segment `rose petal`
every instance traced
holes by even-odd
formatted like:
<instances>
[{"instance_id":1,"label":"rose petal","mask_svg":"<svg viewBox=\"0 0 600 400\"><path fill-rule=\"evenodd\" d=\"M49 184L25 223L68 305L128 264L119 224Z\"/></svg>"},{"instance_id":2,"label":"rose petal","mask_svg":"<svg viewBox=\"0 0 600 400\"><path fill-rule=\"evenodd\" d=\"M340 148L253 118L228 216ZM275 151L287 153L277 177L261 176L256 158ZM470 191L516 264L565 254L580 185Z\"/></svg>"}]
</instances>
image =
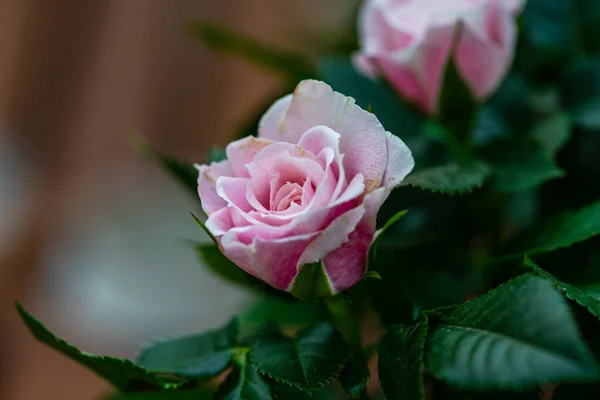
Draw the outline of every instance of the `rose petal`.
<instances>
[{"instance_id":1,"label":"rose petal","mask_svg":"<svg viewBox=\"0 0 600 400\"><path fill-rule=\"evenodd\" d=\"M235 230L231 230L225 234L219 239L220 247L224 255L241 269L255 277L262 279L262 278L257 272L255 266L254 247L250 244L246 244L241 242L238 237L238 233L239 229Z\"/></svg>"},{"instance_id":2,"label":"rose petal","mask_svg":"<svg viewBox=\"0 0 600 400\"><path fill-rule=\"evenodd\" d=\"M323 261L323 265L335 292L339 292L347 289L358 283L362 278L365 272L366 268L368 250L373 238L373 231L369 229L367 225L360 223L356 228L349 236L348 241L344 243L341 247L329 254Z\"/></svg>"},{"instance_id":3,"label":"rose petal","mask_svg":"<svg viewBox=\"0 0 600 400\"><path fill-rule=\"evenodd\" d=\"M399 51L378 56L376 60L392 85L406 97L417 104L423 111L430 115L437 115L439 97L445 69L450 53L454 32L456 28L455 24L450 25L430 27L423 36L418 38L407 48Z\"/></svg>"},{"instance_id":4,"label":"rose petal","mask_svg":"<svg viewBox=\"0 0 600 400\"><path fill-rule=\"evenodd\" d=\"M292 100L292 93L277 100L267 111L261 118L259 122L258 133L259 138L266 138L264 139L277 138L272 140L287 142L294 144L297 142L297 138L292 136L288 137L285 130L285 122L284 120L285 114Z\"/></svg>"},{"instance_id":5,"label":"rose petal","mask_svg":"<svg viewBox=\"0 0 600 400\"><path fill-rule=\"evenodd\" d=\"M496 89L506 74L513 59L516 40L516 25L512 12L496 2L492 2L483 9L474 11L465 16L463 28L454 57L459 72L471 88L478 99L485 99Z\"/></svg>"},{"instance_id":6,"label":"rose petal","mask_svg":"<svg viewBox=\"0 0 600 400\"><path fill-rule=\"evenodd\" d=\"M327 126L321 125L312 128L305 132L299 140L298 145L316 155L320 158L324 157L325 165L331 164L331 169L337 181L335 189L331 197L336 199L347 186L345 171L343 164L343 155L340 154L339 145L340 134ZM335 163L331 163L329 160L332 156ZM327 149L331 149L331 153Z\"/></svg>"},{"instance_id":7,"label":"rose petal","mask_svg":"<svg viewBox=\"0 0 600 400\"><path fill-rule=\"evenodd\" d=\"M233 176L234 172L230 162L227 159L220 162L214 162L209 165L195 165L199 172L198 183L198 190L204 212L208 215L226 206L226 201L221 198L217 193L216 188L217 179L222 176Z\"/></svg>"},{"instance_id":8,"label":"rose petal","mask_svg":"<svg viewBox=\"0 0 600 400\"><path fill-rule=\"evenodd\" d=\"M297 273L299 259L304 250L317 234L316 232L304 235L274 240L264 240L260 238L256 238L253 244L255 249L256 265L256 269L259 275L267 282L274 287L283 290L287 290L292 282Z\"/></svg>"},{"instance_id":9,"label":"rose petal","mask_svg":"<svg viewBox=\"0 0 600 400\"><path fill-rule=\"evenodd\" d=\"M289 160L297 159L297 165L302 165L313 173L318 169L322 171L322 167L317 157L299 147L299 146L283 142L278 142L264 148L256 155L251 163L246 164L246 168L252 178L247 187L246 195L249 203L257 210L265 212L269 212L270 196L271 198L270 182L275 172L282 174L278 167L278 163L284 163L287 158L289 167ZM283 172L291 173L294 168L287 169ZM298 177L302 174L298 171L297 175Z\"/></svg>"},{"instance_id":10,"label":"rose petal","mask_svg":"<svg viewBox=\"0 0 600 400\"><path fill-rule=\"evenodd\" d=\"M247 185L251 180L247 178L235 177L220 177L217 181L216 187L217 193L222 199L226 201L228 205L234 205L242 211L248 212L254 209L248 201L245 195Z\"/></svg>"},{"instance_id":11,"label":"rose petal","mask_svg":"<svg viewBox=\"0 0 600 400\"><path fill-rule=\"evenodd\" d=\"M306 264L318 262L324 259L330 253L341 246L344 243L348 241L348 236L356 227L361 220L365 212L365 209L362 205L348 211L334 219L332 223L317 236L306 248L300 257L299 266Z\"/></svg>"},{"instance_id":12,"label":"rose petal","mask_svg":"<svg viewBox=\"0 0 600 400\"><path fill-rule=\"evenodd\" d=\"M410 150L400 138L391 134L390 132L386 132L386 137L388 156L388 161L383 182L383 186L392 189L398 186L413 169L415 164L414 159Z\"/></svg>"},{"instance_id":13,"label":"rose petal","mask_svg":"<svg viewBox=\"0 0 600 400\"><path fill-rule=\"evenodd\" d=\"M356 105L354 99L333 91L328 85L322 82L311 80L307 80L300 83L297 87L287 109L279 105L269 110L263 121L264 126L260 134L263 138L277 141L284 140L293 143L297 143L304 132L318 125L324 125L329 127L340 134L340 153L344 154L344 164L346 175L353 177L359 173L363 174L367 183L367 190L372 190L380 186L387 163L387 156L384 130L380 123L375 116ZM276 127L267 125L267 122L279 121ZM277 116L269 115L277 112Z\"/></svg>"},{"instance_id":14,"label":"rose petal","mask_svg":"<svg viewBox=\"0 0 600 400\"><path fill-rule=\"evenodd\" d=\"M235 226L233 222L228 208L225 207L212 213L208 218L206 222L206 226L209 231L216 237L222 236Z\"/></svg>"},{"instance_id":15,"label":"rose petal","mask_svg":"<svg viewBox=\"0 0 600 400\"><path fill-rule=\"evenodd\" d=\"M258 138L251 136L249 136L242 139L229 143L226 148L227 159L230 161L236 176L241 177L249 177L245 164L252 162L257 153L265 147L273 143L272 141Z\"/></svg>"}]
</instances>

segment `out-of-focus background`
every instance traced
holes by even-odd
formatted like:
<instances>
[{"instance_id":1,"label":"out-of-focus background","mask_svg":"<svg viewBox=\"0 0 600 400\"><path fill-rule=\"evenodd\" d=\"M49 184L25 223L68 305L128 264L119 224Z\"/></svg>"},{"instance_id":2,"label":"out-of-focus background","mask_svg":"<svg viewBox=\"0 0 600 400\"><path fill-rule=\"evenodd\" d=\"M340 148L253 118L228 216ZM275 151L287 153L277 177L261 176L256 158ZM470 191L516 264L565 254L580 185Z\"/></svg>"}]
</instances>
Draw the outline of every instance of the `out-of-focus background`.
<instances>
[{"instance_id":1,"label":"out-of-focus background","mask_svg":"<svg viewBox=\"0 0 600 400\"><path fill-rule=\"evenodd\" d=\"M157 336L174 335L216 327L251 301L248 294L226 286L202 269L192 250L181 239L204 239L188 212L198 210L199 203L148 160L142 159L131 148L129 138L135 133L143 134L157 149L189 161L204 161L211 146L225 144L245 117L277 92L281 83L273 76L232 57L212 55L199 42L183 33L182 24L194 18L216 22L268 43L292 50L311 52L320 45L317 37L335 38L352 16L355 0L177 0L37 1L31 0L0 0L0 398L9 400L52 399L95 399L111 390L100 379L69 360L35 342L18 319L12 302L18 298L55 333L91 352L132 358L142 342Z\"/></svg>"}]
</instances>

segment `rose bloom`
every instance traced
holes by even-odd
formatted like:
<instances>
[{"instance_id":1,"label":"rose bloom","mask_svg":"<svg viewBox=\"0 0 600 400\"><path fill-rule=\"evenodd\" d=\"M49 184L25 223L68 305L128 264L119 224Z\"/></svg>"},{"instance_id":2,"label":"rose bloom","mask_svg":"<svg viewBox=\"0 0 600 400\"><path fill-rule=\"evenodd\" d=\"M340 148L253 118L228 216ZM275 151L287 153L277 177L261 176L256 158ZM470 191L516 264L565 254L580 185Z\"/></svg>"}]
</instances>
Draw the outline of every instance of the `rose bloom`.
<instances>
[{"instance_id":1,"label":"rose bloom","mask_svg":"<svg viewBox=\"0 0 600 400\"><path fill-rule=\"evenodd\" d=\"M368 76L382 75L399 93L417 105L426 113L436 115L446 65L451 53L458 72L470 88L477 100L483 100L497 88L512 63L517 35L515 17L521 11L525 0L366 0L360 12L358 24L361 48L354 56L355 66Z\"/></svg>"},{"instance_id":2,"label":"rose bloom","mask_svg":"<svg viewBox=\"0 0 600 400\"><path fill-rule=\"evenodd\" d=\"M243 270L276 288L288 291L300 298L317 298L332 295L359 283L366 270L367 252L374 237L377 212L394 187L398 186L414 166L413 156L403 141L385 130L375 115L360 108L353 99L336 92L323 82L308 80L300 83L293 93L275 102L260 121L258 137L247 137L229 144L226 149L227 160L197 167L199 171L199 193L203 208L208 216L206 226L215 237L223 254Z\"/></svg>"}]
</instances>

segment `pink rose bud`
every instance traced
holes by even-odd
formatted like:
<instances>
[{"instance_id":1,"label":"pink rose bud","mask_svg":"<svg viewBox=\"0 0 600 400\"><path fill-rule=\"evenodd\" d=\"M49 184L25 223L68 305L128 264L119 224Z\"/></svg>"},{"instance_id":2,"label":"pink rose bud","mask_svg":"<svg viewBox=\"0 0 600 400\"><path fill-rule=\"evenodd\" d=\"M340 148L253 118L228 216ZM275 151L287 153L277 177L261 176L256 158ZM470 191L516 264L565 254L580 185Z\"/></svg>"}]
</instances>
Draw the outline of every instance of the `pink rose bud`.
<instances>
[{"instance_id":1,"label":"pink rose bud","mask_svg":"<svg viewBox=\"0 0 600 400\"><path fill-rule=\"evenodd\" d=\"M300 83L293 93L277 100L261 119L258 137L247 137L229 144L226 149L227 160L197 167L199 171L199 195L208 218L206 226L216 238L224 255L245 271L278 289L288 291L300 298L317 298L331 295L357 284L365 274L368 249L374 237L377 212L393 188L399 185L415 164L410 151L401 139L386 131L375 116L356 105L354 99L335 92L323 82L308 80Z\"/></svg>"},{"instance_id":2,"label":"pink rose bud","mask_svg":"<svg viewBox=\"0 0 600 400\"><path fill-rule=\"evenodd\" d=\"M516 41L516 16L521 10L526 0L366 0L359 15L359 33L362 49L354 55L355 67L367 75L373 77L380 74L400 93L430 115L436 115L445 68L451 52L458 71L478 100L483 100L497 88L512 63Z\"/></svg>"}]
</instances>

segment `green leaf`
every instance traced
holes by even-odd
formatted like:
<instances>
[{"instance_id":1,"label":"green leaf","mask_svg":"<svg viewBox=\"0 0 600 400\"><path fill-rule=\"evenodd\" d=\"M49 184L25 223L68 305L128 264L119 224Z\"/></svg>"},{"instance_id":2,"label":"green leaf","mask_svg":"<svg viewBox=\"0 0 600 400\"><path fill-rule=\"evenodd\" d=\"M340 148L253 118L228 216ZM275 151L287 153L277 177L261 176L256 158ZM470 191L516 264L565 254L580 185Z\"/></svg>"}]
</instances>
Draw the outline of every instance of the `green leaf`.
<instances>
[{"instance_id":1,"label":"green leaf","mask_svg":"<svg viewBox=\"0 0 600 400\"><path fill-rule=\"evenodd\" d=\"M110 383L120 391L149 390L153 388L165 389L168 388L176 388L186 381L183 380L163 377L145 369L128 360L103 356L98 356L86 353L73 346L54 335L29 313L17 302L16 307L23 321L27 326L31 332L38 340L89 369Z\"/></svg>"},{"instance_id":2,"label":"green leaf","mask_svg":"<svg viewBox=\"0 0 600 400\"><path fill-rule=\"evenodd\" d=\"M367 264L367 274L372 273L378 273L375 271L370 271L373 262L377 257L377 248L379 245L387 230L395 224L407 214L408 210L402 210L393 215L376 234L368 250ZM377 275L378 279L381 280L381 276Z\"/></svg>"},{"instance_id":3,"label":"green leaf","mask_svg":"<svg viewBox=\"0 0 600 400\"><path fill-rule=\"evenodd\" d=\"M146 369L156 372L173 374L201 379L212 378L224 371L230 364L235 353L236 338L238 333L238 319L233 319L230 323L220 329L176 338L157 341L146 346L137 357L137 363Z\"/></svg>"},{"instance_id":4,"label":"green leaf","mask_svg":"<svg viewBox=\"0 0 600 400\"><path fill-rule=\"evenodd\" d=\"M503 192L515 192L535 187L549 180L564 176L564 171L555 166L540 144L533 141L514 141L500 141L490 145L482 150L482 158L492 167L493 173L493 184L496 189Z\"/></svg>"},{"instance_id":5,"label":"green leaf","mask_svg":"<svg viewBox=\"0 0 600 400\"><path fill-rule=\"evenodd\" d=\"M292 283L290 292L296 297L303 300L314 300L326 298L333 295L333 290L330 283L322 262L303 265Z\"/></svg>"},{"instance_id":6,"label":"green leaf","mask_svg":"<svg viewBox=\"0 0 600 400\"><path fill-rule=\"evenodd\" d=\"M194 389L190 390L181 390L175 391L171 390L156 392L146 392L126 394L117 394L108 398L111 400L212 400L213 396L210 392L200 389Z\"/></svg>"},{"instance_id":7,"label":"green leaf","mask_svg":"<svg viewBox=\"0 0 600 400\"><path fill-rule=\"evenodd\" d=\"M468 138L470 134L470 121L472 120L476 107L476 103L470 88L458 71L453 60L450 60L447 64L443 80L439 103L439 109L440 119L445 127L448 127L452 134L457 137L460 142L465 142Z\"/></svg>"},{"instance_id":8,"label":"green leaf","mask_svg":"<svg viewBox=\"0 0 600 400\"><path fill-rule=\"evenodd\" d=\"M576 22L574 14L574 9L571 0L528 0L521 17L523 33L535 47L556 53L568 55L573 53L575 49L580 48L581 43L578 42L577 31L579 27L575 26Z\"/></svg>"},{"instance_id":9,"label":"green leaf","mask_svg":"<svg viewBox=\"0 0 600 400\"><path fill-rule=\"evenodd\" d=\"M339 378L340 383L349 399L359 399L365 388L370 378L370 372L368 367L366 354L360 349L353 349L347 365L342 371Z\"/></svg>"},{"instance_id":10,"label":"green leaf","mask_svg":"<svg viewBox=\"0 0 600 400\"><path fill-rule=\"evenodd\" d=\"M586 52L590 54L600 55L600 34L600 24L597 22L600 21L600 2L593 0L574 0L576 4L580 23L582 38Z\"/></svg>"},{"instance_id":11,"label":"green leaf","mask_svg":"<svg viewBox=\"0 0 600 400\"><path fill-rule=\"evenodd\" d=\"M272 399L272 394L270 385L260 374L254 365L246 362L246 355L243 360L238 367L237 365L228 377L224 384L220 387L219 391L215 397L220 400L268 400Z\"/></svg>"},{"instance_id":12,"label":"green leaf","mask_svg":"<svg viewBox=\"0 0 600 400\"><path fill-rule=\"evenodd\" d=\"M467 192L482 186L490 171L488 167L483 163L477 162L469 165L448 164L424 169L415 172L409 175L402 184L403 187L408 185L418 187L422 189L445 194L455 194Z\"/></svg>"},{"instance_id":13,"label":"green leaf","mask_svg":"<svg viewBox=\"0 0 600 400\"><path fill-rule=\"evenodd\" d=\"M585 59L576 62L570 67L562 84L563 105L570 115L574 123L586 128L593 129L600 129L600 57Z\"/></svg>"},{"instance_id":14,"label":"green leaf","mask_svg":"<svg viewBox=\"0 0 600 400\"><path fill-rule=\"evenodd\" d=\"M195 214L191 213L190 213L199 227L210 237L212 241L216 244L217 242L216 238L214 236L206 226L204 222L199 219Z\"/></svg>"},{"instance_id":15,"label":"green leaf","mask_svg":"<svg viewBox=\"0 0 600 400\"><path fill-rule=\"evenodd\" d=\"M262 325L270 322L274 322L281 325L286 325L299 326L318 323L326 320L329 316L325 307L319 302L309 302L299 301L292 297L288 299L284 299L271 296L263 296L244 310L239 316L242 326L247 325Z\"/></svg>"},{"instance_id":16,"label":"green leaf","mask_svg":"<svg viewBox=\"0 0 600 400\"><path fill-rule=\"evenodd\" d=\"M472 139L476 146L480 147L502 138L520 134L529 128L533 118L532 111L528 103L531 91L531 89L523 77L517 74L510 73L503 81L499 88L487 102L483 104L475 116Z\"/></svg>"},{"instance_id":17,"label":"green leaf","mask_svg":"<svg viewBox=\"0 0 600 400\"><path fill-rule=\"evenodd\" d=\"M301 390L294 386L291 386L285 383L276 381L272 381L273 399L276 400L331 400L340 398L339 394L339 390L335 390L336 388L331 385L324 386L315 392L309 393L305 391Z\"/></svg>"},{"instance_id":18,"label":"green leaf","mask_svg":"<svg viewBox=\"0 0 600 400\"><path fill-rule=\"evenodd\" d=\"M185 162L163 154L156 149L143 137L135 137L133 145L137 151L144 156L154 161L166 172L178 181L181 185L189 190L194 196L198 196L198 172L194 166Z\"/></svg>"},{"instance_id":19,"label":"green leaf","mask_svg":"<svg viewBox=\"0 0 600 400\"><path fill-rule=\"evenodd\" d=\"M192 21L187 26L188 32L202 41L213 51L236 54L257 65L273 71L282 73L289 78L296 81L312 77L315 75L312 67L302 56L278 49L275 49L249 38L242 34L231 31L226 28L215 25L205 21Z\"/></svg>"},{"instance_id":20,"label":"green leaf","mask_svg":"<svg viewBox=\"0 0 600 400\"><path fill-rule=\"evenodd\" d=\"M545 271L535 264L532 260L525 256L524 265L530 268L534 271L533 272L547 280L558 290L562 293L569 299L575 302L585 308L593 315L598 318L600 318L600 301L591 296L587 295L583 290L559 280L551 274Z\"/></svg>"},{"instance_id":21,"label":"green leaf","mask_svg":"<svg viewBox=\"0 0 600 400\"><path fill-rule=\"evenodd\" d=\"M552 157L564 146L569 139L571 134L571 124L568 116L562 113L556 113L544 119L538 123L532 131L532 135L537 142L542 146L548 156Z\"/></svg>"},{"instance_id":22,"label":"green leaf","mask_svg":"<svg viewBox=\"0 0 600 400\"><path fill-rule=\"evenodd\" d=\"M519 277L472 301L457 307L452 311L440 316L429 337L427 348L426 364L429 372L454 386L468 390L519 389L533 388L543 384L553 383L589 381L598 378L598 367L579 331L566 300L550 283L538 276L528 274Z\"/></svg>"},{"instance_id":23,"label":"green leaf","mask_svg":"<svg viewBox=\"0 0 600 400\"><path fill-rule=\"evenodd\" d=\"M420 322L411 326L398 325L390 327L383 339L379 349L379 360L378 367L381 384L387 399L392 400L425 400L423 374L425 369L424 360L424 350L428 327L427 317L423 316Z\"/></svg>"},{"instance_id":24,"label":"green leaf","mask_svg":"<svg viewBox=\"0 0 600 400\"><path fill-rule=\"evenodd\" d=\"M380 121L386 130L404 139L417 135L422 131L423 117L411 107L403 103L394 92L386 85L366 77L356 71L348 58L343 58L326 58L319 63L318 70L324 81L331 85L334 90L354 98L359 106L366 110L370 108Z\"/></svg>"},{"instance_id":25,"label":"green leaf","mask_svg":"<svg viewBox=\"0 0 600 400\"><path fill-rule=\"evenodd\" d=\"M339 333L329 323L325 323L300 330L294 340L282 335L273 334L269 337L258 338L253 344L250 354L251 362L256 365L259 371L274 379L297 387L308 392L312 392L337 377L346 363L349 351Z\"/></svg>"},{"instance_id":26,"label":"green leaf","mask_svg":"<svg viewBox=\"0 0 600 400\"><path fill-rule=\"evenodd\" d=\"M515 253L516 257L526 253L530 255L549 252L562 248L570 246L574 244L588 239L600 233L600 201L591 204L576 211L569 211L562 213L550 218L543 223L540 228L529 233L526 238L521 239L519 247L521 250Z\"/></svg>"}]
</instances>

